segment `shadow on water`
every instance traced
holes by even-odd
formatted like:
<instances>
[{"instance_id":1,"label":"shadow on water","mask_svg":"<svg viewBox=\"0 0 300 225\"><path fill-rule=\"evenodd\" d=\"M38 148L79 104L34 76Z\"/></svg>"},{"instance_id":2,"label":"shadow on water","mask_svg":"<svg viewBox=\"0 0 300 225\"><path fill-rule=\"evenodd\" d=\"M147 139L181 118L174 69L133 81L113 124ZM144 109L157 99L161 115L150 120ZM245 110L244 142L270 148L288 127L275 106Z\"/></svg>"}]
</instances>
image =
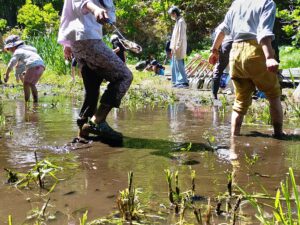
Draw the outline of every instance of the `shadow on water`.
<instances>
[{"instance_id":1,"label":"shadow on water","mask_svg":"<svg viewBox=\"0 0 300 225\"><path fill-rule=\"evenodd\" d=\"M245 134L241 136L250 137L257 137L270 138L274 139L274 137L273 136L269 134L263 133L256 131L252 131L248 134ZM287 134L282 137L283 138L281 138L277 140L286 141L291 141L295 142L300 141L300 135L292 134Z\"/></svg>"},{"instance_id":2,"label":"shadow on water","mask_svg":"<svg viewBox=\"0 0 300 225\"><path fill-rule=\"evenodd\" d=\"M121 148L119 147L130 149L142 149L155 150L149 154L151 155L167 157L167 158L174 159L173 153L179 152L183 151L189 147L187 146L192 146L186 151L193 152L213 151L213 148L207 144L203 143L196 143L178 142L174 142L166 140L158 139L148 139L140 138L126 137L117 141L115 140L105 139L98 136L93 136L88 139L96 142L100 142L108 145L111 147L116 147Z\"/></svg>"}]
</instances>

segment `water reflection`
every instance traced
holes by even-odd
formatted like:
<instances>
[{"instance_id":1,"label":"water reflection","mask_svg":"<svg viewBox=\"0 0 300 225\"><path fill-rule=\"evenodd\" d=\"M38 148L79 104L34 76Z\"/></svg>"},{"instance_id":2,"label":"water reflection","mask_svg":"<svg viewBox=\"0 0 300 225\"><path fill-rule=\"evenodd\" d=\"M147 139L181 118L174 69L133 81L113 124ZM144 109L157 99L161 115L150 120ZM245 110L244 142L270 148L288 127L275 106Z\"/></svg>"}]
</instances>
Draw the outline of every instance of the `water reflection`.
<instances>
[{"instance_id":1,"label":"water reflection","mask_svg":"<svg viewBox=\"0 0 300 225\"><path fill-rule=\"evenodd\" d=\"M168 108L168 113L170 132L170 136L173 142L184 142L185 139L186 141L185 133L182 132L182 129L185 128L186 122L187 121L185 112L186 108L186 107L185 103L180 103L178 104L169 105Z\"/></svg>"}]
</instances>

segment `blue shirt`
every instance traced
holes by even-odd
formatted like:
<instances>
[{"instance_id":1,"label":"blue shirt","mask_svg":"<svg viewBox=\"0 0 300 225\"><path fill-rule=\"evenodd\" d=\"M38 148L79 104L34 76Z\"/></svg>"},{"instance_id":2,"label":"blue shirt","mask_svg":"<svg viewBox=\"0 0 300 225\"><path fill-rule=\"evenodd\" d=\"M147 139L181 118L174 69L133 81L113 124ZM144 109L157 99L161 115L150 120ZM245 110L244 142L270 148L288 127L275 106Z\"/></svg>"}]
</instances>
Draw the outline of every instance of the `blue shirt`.
<instances>
[{"instance_id":1,"label":"blue shirt","mask_svg":"<svg viewBox=\"0 0 300 225\"><path fill-rule=\"evenodd\" d=\"M231 34L232 37L235 43L236 42L256 39L260 43L262 39L266 37L270 37L274 40L273 28L275 20L276 12L276 4L271 0L235 0L226 15L221 27L220 27L223 32L227 35Z\"/></svg>"}]
</instances>

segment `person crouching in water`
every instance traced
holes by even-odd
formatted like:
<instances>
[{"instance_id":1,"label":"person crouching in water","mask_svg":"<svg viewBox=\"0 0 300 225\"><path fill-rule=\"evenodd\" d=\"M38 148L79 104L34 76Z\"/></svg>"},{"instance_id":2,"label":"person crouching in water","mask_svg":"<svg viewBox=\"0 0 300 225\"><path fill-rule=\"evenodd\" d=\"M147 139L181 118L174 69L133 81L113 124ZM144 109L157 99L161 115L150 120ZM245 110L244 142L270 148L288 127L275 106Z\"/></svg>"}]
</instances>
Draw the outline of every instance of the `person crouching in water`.
<instances>
[{"instance_id":1,"label":"person crouching in water","mask_svg":"<svg viewBox=\"0 0 300 225\"><path fill-rule=\"evenodd\" d=\"M21 78L19 78L23 83L25 101L28 102L30 99L30 89L32 94L34 103L38 102L38 92L36 86L38 81L42 75L45 69L45 65L42 59L38 54L36 48L29 45L25 45L23 40L21 40L19 36L15 35L10 35L5 41L4 50L14 53L10 61L9 61L5 75L4 82L8 82L10 72L12 71L13 67L16 67L16 74ZM24 69L24 64L25 66L25 72Z\"/></svg>"},{"instance_id":2,"label":"person crouching in water","mask_svg":"<svg viewBox=\"0 0 300 225\"><path fill-rule=\"evenodd\" d=\"M113 50L121 60L125 63L126 63L126 50L124 46L119 39L118 35L114 34L113 34L110 39L110 41L112 45Z\"/></svg>"}]
</instances>

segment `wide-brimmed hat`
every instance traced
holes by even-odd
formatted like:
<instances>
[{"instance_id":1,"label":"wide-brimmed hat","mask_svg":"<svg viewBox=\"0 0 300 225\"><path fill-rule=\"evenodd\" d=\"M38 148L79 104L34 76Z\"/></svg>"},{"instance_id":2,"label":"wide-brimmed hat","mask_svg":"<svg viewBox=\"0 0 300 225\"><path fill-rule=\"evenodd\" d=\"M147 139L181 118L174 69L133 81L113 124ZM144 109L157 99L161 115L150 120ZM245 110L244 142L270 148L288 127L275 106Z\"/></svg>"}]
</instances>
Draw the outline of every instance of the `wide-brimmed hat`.
<instances>
[{"instance_id":1,"label":"wide-brimmed hat","mask_svg":"<svg viewBox=\"0 0 300 225\"><path fill-rule=\"evenodd\" d=\"M20 39L21 38L17 35L11 35L5 39L4 44L4 49L7 49L12 48L19 45L24 43L24 41Z\"/></svg>"}]
</instances>

